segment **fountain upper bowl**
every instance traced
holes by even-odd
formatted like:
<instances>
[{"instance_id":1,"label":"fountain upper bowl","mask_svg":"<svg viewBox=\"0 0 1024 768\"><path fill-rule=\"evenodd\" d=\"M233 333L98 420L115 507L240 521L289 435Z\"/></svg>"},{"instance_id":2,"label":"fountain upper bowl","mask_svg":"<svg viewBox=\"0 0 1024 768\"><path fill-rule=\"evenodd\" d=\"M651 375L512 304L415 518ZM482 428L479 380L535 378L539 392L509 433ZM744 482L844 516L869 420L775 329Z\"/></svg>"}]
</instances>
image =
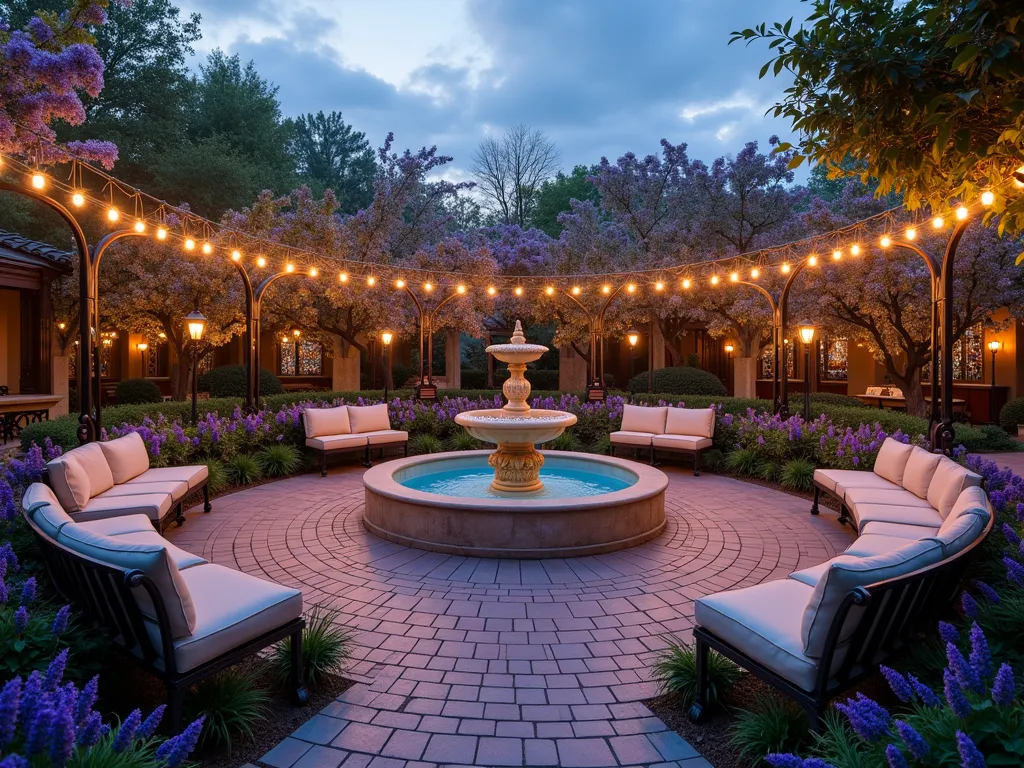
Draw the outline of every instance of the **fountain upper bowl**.
<instances>
[{"instance_id":1,"label":"fountain upper bowl","mask_svg":"<svg viewBox=\"0 0 1024 768\"><path fill-rule=\"evenodd\" d=\"M474 437L485 442L496 444L538 444L551 441L577 422L577 417L570 413L555 410L533 409L524 413L509 412L503 409L487 409L458 413L455 418L456 423L464 427Z\"/></svg>"}]
</instances>

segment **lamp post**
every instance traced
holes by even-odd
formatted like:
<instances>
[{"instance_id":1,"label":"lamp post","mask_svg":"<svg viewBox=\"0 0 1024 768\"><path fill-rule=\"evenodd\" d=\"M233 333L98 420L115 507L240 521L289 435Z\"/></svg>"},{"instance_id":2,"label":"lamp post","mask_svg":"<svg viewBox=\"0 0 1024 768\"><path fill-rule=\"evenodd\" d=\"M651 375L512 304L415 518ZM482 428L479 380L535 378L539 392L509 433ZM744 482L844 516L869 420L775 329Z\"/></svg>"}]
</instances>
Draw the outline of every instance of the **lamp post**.
<instances>
[{"instance_id":1,"label":"lamp post","mask_svg":"<svg viewBox=\"0 0 1024 768\"><path fill-rule=\"evenodd\" d=\"M987 346L991 353L991 368L990 414L990 423L996 423L995 390L996 383L995 372L996 354L1001 348L1002 342L995 340L990 340Z\"/></svg>"},{"instance_id":2,"label":"lamp post","mask_svg":"<svg viewBox=\"0 0 1024 768\"><path fill-rule=\"evenodd\" d=\"M381 334L381 339L383 346L384 387L384 398L385 404L388 400L388 394L390 374L390 367L389 363L390 353L390 347L393 337L393 332L385 330Z\"/></svg>"},{"instance_id":3,"label":"lamp post","mask_svg":"<svg viewBox=\"0 0 1024 768\"><path fill-rule=\"evenodd\" d=\"M148 348L148 343L144 342L136 344L136 347L140 353L140 378L146 378L145 354Z\"/></svg>"},{"instance_id":4,"label":"lamp post","mask_svg":"<svg viewBox=\"0 0 1024 768\"><path fill-rule=\"evenodd\" d=\"M804 346L804 398L803 417L805 422L810 420L810 347L815 335L815 326L809 321L805 321L799 324L799 333Z\"/></svg>"},{"instance_id":5,"label":"lamp post","mask_svg":"<svg viewBox=\"0 0 1024 768\"><path fill-rule=\"evenodd\" d=\"M727 354L726 375L727 379L730 381L730 385L729 389L735 393L735 385L734 378L731 374L731 368L732 354L735 348L733 344L726 344L724 348Z\"/></svg>"},{"instance_id":6,"label":"lamp post","mask_svg":"<svg viewBox=\"0 0 1024 768\"><path fill-rule=\"evenodd\" d=\"M630 392L632 395L633 380L635 373L635 349L639 339L639 331L632 326L626 331L626 336L630 349Z\"/></svg>"},{"instance_id":7,"label":"lamp post","mask_svg":"<svg viewBox=\"0 0 1024 768\"><path fill-rule=\"evenodd\" d=\"M193 426L198 423L198 346L204 334L207 318L199 311L197 303L194 311L185 317L187 327L192 344L192 401L191 418Z\"/></svg>"}]
</instances>

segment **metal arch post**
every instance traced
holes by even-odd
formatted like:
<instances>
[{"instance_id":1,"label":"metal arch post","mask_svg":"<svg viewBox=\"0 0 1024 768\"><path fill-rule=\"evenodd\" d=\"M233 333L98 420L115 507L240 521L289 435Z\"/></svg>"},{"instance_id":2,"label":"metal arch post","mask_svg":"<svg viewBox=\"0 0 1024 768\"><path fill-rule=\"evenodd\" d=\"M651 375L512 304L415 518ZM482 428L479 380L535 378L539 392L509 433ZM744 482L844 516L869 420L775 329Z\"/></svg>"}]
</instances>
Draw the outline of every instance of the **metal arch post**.
<instances>
[{"instance_id":1,"label":"metal arch post","mask_svg":"<svg viewBox=\"0 0 1024 768\"><path fill-rule=\"evenodd\" d=\"M244 410L250 414L256 412L256 383L258 379L258 372L253 366L254 352L254 343L257 338L253 331L255 299L252 282L242 263L232 261L233 266L235 267L242 279L245 292L246 325L244 337L244 349L243 356L247 371L247 380Z\"/></svg>"},{"instance_id":2,"label":"metal arch post","mask_svg":"<svg viewBox=\"0 0 1024 768\"><path fill-rule=\"evenodd\" d=\"M441 308L454 299L466 294L457 292L450 295L443 300L435 307L425 313L426 317L428 330L427 339L428 354L427 373L428 385L433 386L432 372L433 366L433 335L434 321ZM421 375L422 373L422 358L423 356L421 347ZM424 314L421 309L421 316ZM419 308L419 301L417 305Z\"/></svg>"},{"instance_id":3,"label":"metal arch post","mask_svg":"<svg viewBox=\"0 0 1024 768\"><path fill-rule=\"evenodd\" d=\"M600 353L600 362L598 383L603 392L605 378L604 321L606 312L611 303L626 285L624 282L613 290L603 304L598 314L597 347Z\"/></svg>"},{"instance_id":4,"label":"metal arch post","mask_svg":"<svg viewBox=\"0 0 1024 768\"><path fill-rule=\"evenodd\" d=\"M788 323L788 301L789 293L796 278L803 270L807 262L801 261L792 267L790 275L783 288L778 300L778 316L777 326L779 338L776 347L776 360L781 355L781 364L779 364L777 376L780 382L780 393L777 413L784 419L789 417L788 404L788 374L786 357L784 348L786 327Z\"/></svg>"},{"instance_id":5,"label":"metal arch post","mask_svg":"<svg viewBox=\"0 0 1024 768\"><path fill-rule=\"evenodd\" d=\"M588 385L597 382L597 364L595 337L595 317L582 303L568 292L561 290L560 292L578 306L587 318L588 330L588 342L590 350L589 373L589 380Z\"/></svg>"},{"instance_id":6,"label":"metal arch post","mask_svg":"<svg viewBox=\"0 0 1024 768\"><path fill-rule=\"evenodd\" d=\"M941 319L942 387L942 395L941 424L935 425L932 443L933 451L936 446L944 453L948 453L952 450L954 437L952 399L953 379L953 308L952 304L954 273L954 262L959 243L969 223L967 218L957 224L946 246L942 262L939 285L941 289L939 299L942 305Z\"/></svg>"},{"instance_id":7,"label":"metal arch post","mask_svg":"<svg viewBox=\"0 0 1024 768\"><path fill-rule=\"evenodd\" d=\"M260 376L261 367L260 358L260 332L262 300L268 288L279 278L293 275L301 276L306 273L286 272L281 272L266 277L258 284L253 293L251 331L253 343L252 348L253 392L253 408L259 410L261 397Z\"/></svg>"},{"instance_id":8,"label":"metal arch post","mask_svg":"<svg viewBox=\"0 0 1024 768\"><path fill-rule=\"evenodd\" d=\"M89 365L92 358L91 310L90 303L93 299L93 285L90 266L90 253L87 239L80 225L68 209L48 196L4 181L0 181L0 190L30 198L51 208L69 225L78 250L80 274L79 287L79 368L77 378L80 413L77 434L80 445L94 441L99 437L98 421L99 411L95 409Z\"/></svg>"},{"instance_id":9,"label":"metal arch post","mask_svg":"<svg viewBox=\"0 0 1024 768\"><path fill-rule=\"evenodd\" d=\"M768 302L772 315L772 337L774 360L772 385L773 383L773 413L780 413L779 362L781 338L780 324L779 301L770 291L758 284L743 280L739 280L732 284L744 285L753 288L764 296Z\"/></svg>"}]
</instances>

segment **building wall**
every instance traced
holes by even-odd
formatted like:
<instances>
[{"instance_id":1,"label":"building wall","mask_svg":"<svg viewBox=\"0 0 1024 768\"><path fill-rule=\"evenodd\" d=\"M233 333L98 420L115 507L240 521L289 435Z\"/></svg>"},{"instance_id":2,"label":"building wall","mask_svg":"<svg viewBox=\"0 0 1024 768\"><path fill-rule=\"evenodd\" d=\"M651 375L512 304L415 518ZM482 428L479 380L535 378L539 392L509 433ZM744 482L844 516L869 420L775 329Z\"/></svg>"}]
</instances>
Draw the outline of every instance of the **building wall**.
<instances>
[{"instance_id":1,"label":"building wall","mask_svg":"<svg viewBox=\"0 0 1024 768\"><path fill-rule=\"evenodd\" d=\"M21 320L20 305L20 291L14 290L0 289L0 384L8 386L10 395L20 393Z\"/></svg>"}]
</instances>

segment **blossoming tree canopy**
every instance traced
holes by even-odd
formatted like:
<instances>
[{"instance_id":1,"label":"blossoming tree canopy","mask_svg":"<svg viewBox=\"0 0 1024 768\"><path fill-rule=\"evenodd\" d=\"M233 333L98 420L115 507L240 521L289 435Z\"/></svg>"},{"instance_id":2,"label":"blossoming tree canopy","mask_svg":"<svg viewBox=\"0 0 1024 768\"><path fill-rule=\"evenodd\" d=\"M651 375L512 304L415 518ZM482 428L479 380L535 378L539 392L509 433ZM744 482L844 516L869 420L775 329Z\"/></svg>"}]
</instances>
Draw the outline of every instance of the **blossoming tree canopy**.
<instances>
[{"instance_id":1,"label":"blossoming tree canopy","mask_svg":"<svg viewBox=\"0 0 1024 768\"><path fill-rule=\"evenodd\" d=\"M735 31L733 41L768 41L773 53L759 74L790 72L794 83L773 110L775 116L789 118L800 137L793 167L806 159L826 166L832 175L857 175L878 180L877 195L899 192L911 210L926 203L941 211L953 199L973 202L989 187L1005 182L1024 165L1024 49L1019 42L1024 10L1022 3L988 0L965 3L952 0L814 0L808 22L793 29L793 20ZM997 195L989 215L1000 215L999 226L1012 231L1024 230L1024 195Z\"/></svg>"},{"instance_id":2,"label":"blossoming tree canopy","mask_svg":"<svg viewBox=\"0 0 1024 768\"><path fill-rule=\"evenodd\" d=\"M40 11L21 30L12 30L0 17L0 152L18 152L30 155L39 163L65 162L71 153L81 158L98 162L111 169L117 157L117 148L110 142L91 140L58 144L52 123L59 122L79 126L87 116L81 98L83 93L94 98L102 91L104 64L93 45L94 39L89 30L105 23L107 0L75 0L69 9L61 13Z\"/></svg>"}]
</instances>

